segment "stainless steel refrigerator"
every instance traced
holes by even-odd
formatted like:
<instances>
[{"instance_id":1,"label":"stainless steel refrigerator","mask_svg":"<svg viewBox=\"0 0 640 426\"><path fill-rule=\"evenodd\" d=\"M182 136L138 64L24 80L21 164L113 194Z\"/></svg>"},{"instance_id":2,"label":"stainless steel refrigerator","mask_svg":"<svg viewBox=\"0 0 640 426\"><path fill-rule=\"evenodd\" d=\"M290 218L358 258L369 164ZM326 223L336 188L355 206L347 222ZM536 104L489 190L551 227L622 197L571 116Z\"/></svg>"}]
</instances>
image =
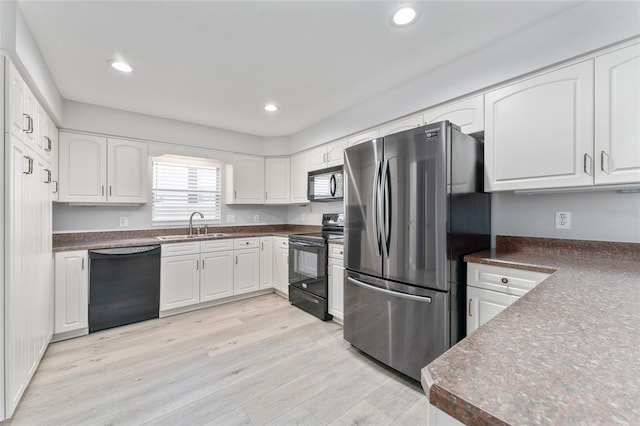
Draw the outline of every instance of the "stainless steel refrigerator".
<instances>
[{"instance_id":1,"label":"stainless steel refrigerator","mask_svg":"<svg viewBox=\"0 0 640 426\"><path fill-rule=\"evenodd\" d=\"M483 193L483 144L462 132L455 126L446 121L428 125L359 144L345 150L345 231L344 338L360 350L410 377L419 380L421 369L465 336L465 305L466 271L462 255L490 247L490 194Z\"/></svg>"}]
</instances>

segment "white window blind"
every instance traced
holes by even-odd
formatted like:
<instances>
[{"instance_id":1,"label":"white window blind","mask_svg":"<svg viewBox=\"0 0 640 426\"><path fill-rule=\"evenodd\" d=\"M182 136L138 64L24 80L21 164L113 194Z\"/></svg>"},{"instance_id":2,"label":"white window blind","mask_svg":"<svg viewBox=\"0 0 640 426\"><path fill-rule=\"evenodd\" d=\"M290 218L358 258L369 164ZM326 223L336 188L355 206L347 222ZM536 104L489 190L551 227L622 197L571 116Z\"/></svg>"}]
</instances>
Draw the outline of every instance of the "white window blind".
<instances>
[{"instance_id":1,"label":"white window blind","mask_svg":"<svg viewBox=\"0 0 640 426\"><path fill-rule=\"evenodd\" d=\"M152 206L152 223L175 222L186 222L194 211L202 212L204 219L199 221L207 223L219 223L221 216L221 164L205 161L189 160L177 158L161 159L153 159ZM196 215L193 220L201 219Z\"/></svg>"}]
</instances>

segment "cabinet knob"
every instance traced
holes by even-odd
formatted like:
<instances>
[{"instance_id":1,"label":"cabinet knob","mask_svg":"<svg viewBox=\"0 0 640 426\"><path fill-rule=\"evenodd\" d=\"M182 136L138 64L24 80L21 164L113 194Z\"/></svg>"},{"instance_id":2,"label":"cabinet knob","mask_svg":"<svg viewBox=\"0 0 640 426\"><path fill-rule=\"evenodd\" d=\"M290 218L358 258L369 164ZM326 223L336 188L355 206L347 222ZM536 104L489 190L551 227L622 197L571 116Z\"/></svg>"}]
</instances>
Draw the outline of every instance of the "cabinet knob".
<instances>
[{"instance_id":1,"label":"cabinet knob","mask_svg":"<svg viewBox=\"0 0 640 426\"><path fill-rule=\"evenodd\" d=\"M509 280L506 278L502 278L501 281L503 284L508 284Z\"/></svg>"}]
</instances>

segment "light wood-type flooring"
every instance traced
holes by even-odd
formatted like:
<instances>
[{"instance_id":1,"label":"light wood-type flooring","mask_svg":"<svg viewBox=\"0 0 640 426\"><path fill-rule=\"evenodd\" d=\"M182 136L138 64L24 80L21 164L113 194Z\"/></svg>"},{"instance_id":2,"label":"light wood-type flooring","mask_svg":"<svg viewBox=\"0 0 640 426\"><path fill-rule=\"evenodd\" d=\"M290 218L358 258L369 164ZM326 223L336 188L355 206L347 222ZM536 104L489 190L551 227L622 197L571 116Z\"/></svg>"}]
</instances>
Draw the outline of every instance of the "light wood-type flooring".
<instances>
[{"instance_id":1,"label":"light wood-type flooring","mask_svg":"<svg viewBox=\"0 0 640 426\"><path fill-rule=\"evenodd\" d=\"M343 339L341 326L332 322L323 322L291 305L279 295L270 294L254 298L180 315L121 327L50 345L43 360L9 425L232 425L426 425L428 401L419 385L382 366L353 348Z\"/></svg>"}]
</instances>

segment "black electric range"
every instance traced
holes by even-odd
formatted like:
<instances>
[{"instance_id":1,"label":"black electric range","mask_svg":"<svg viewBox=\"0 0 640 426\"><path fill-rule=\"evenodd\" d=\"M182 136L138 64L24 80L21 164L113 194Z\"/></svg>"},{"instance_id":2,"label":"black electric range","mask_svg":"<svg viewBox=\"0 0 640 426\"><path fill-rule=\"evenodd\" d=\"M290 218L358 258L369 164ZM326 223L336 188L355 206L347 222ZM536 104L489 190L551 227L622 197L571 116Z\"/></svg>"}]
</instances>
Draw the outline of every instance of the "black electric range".
<instances>
[{"instance_id":1,"label":"black electric range","mask_svg":"<svg viewBox=\"0 0 640 426\"><path fill-rule=\"evenodd\" d=\"M323 320L329 320L333 318L328 312L328 243L333 239L344 238L344 214L335 214L323 214L322 225L322 232L301 234L293 234L289 236L289 299L292 304L314 315Z\"/></svg>"}]
</instances>

